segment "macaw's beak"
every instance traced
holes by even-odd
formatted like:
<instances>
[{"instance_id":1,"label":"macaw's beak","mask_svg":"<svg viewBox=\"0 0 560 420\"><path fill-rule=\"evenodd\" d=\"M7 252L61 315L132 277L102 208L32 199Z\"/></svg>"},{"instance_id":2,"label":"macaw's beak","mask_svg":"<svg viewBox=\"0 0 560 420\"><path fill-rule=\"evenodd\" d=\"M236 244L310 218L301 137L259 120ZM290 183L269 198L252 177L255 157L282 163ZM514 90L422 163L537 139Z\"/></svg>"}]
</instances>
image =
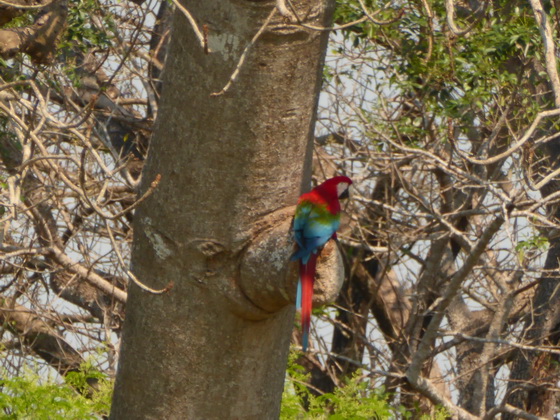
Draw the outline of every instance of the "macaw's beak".
<instances>
[{"instance_id":1,"label":"macaw's beak","mask_svg":"<svg viewBox=\"0 0 560 420\"><path fill-rule=\"evenodd\" d=\"M350 195L349 192L349 188L347 188L347 189L342 192L342 194L337 198L342 199L348 199Z\"/></svg>"}]
</instances>

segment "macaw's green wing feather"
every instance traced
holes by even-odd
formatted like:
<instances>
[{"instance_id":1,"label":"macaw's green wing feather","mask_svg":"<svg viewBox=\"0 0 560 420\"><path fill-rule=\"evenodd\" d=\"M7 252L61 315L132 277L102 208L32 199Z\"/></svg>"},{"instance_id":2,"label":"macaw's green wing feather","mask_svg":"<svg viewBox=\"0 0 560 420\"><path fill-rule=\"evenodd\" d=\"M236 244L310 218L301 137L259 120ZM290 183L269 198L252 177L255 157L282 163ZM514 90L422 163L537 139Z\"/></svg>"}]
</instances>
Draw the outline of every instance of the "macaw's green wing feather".
<instances>
[{"instance_id":1,"label":"macaw's green wing feather","mask_svg":"<svg viewBox=\"0 0 560 420\"><path fill-rule=\"evenodd\" d=\"M316 252L320 248L334 235L340 224L340 214L333 214L328 211L327 206L307 201L302 201L298 206L294 220L294 236L299 249L291 258L293 260L301 259L306 264L311 254Z\"/></svg>"}]
</instances>

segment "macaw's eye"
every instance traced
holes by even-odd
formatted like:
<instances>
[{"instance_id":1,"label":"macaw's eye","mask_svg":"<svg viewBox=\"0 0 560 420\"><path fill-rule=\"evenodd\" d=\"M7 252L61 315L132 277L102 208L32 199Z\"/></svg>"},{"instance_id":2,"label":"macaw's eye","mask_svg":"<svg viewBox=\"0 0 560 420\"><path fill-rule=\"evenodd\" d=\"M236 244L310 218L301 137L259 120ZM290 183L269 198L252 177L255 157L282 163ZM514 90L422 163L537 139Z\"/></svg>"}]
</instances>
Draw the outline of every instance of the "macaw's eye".
<instances>
[{"instance_id":1,"label":"macaw's eye","mask_svg":"<svg viewBox=\"0 0 560 420\"><path fill-rule=\"evenodd\" d=\"M341 183L337 185L337 194L339 199L345 199L349 198L349 184L345 183Z\"/></svg>"}]
</instances>

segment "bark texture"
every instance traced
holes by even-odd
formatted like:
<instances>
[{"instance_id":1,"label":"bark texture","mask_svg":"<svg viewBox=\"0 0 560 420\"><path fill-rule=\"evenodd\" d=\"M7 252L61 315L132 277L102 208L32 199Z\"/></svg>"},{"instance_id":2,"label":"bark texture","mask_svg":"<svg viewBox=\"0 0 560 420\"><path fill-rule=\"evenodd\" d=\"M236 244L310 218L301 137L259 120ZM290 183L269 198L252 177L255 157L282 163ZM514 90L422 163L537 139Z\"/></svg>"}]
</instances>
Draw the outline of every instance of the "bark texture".
<instances>
[{"instance_id":1,"label":"bark texture","mask_svg":"<svg viewBox=\"0 0 560 420\"><path fill-rule=\"evenodd\" d=\"M130 288L112 418L205 418L278 418L294 310L295 269L288 264L291 247L288 226L293 213L285 208L295 203L300 192L309 182L314 119L328 34L292 25L277 12L250 50L234 84L222 96L210 96L223 88L236 68L241 55L273 10L274 2L192 1L187 7L200 26L207 25L210 54L205 54L185 16L177 12L163 81L164 85L153 139L143 175L144 191L157 175L162 174L159 188L137 209L132 263L134 272L145 283L157 288L173 281L174 289L162 296L150 296L134 286ZM326 25L331 17L332 1L298 1L298 13L314 25Z\"/></svg>"}]
</instances>

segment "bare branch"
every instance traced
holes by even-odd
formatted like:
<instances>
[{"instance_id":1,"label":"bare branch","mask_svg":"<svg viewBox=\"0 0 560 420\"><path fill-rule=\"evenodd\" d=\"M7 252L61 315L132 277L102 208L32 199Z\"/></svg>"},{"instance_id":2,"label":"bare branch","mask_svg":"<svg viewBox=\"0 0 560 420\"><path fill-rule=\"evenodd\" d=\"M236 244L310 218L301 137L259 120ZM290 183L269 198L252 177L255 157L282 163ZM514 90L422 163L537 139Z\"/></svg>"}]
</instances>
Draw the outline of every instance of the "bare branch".
<instances>
[{"instance_id":1,"label":"bare branch","mask_svg":"<svg viewBox=\"0 0 560 420\"><path fill-rule=\"evenodd\" d=\"M239 73L247 55L252 46L253 46L261 35L265 30L271 21L275 14L277 10L276 8L273 8L266 19L257 32L253 37L250 42L245 48L241 55L237 64L229 80L226 84L219 92L215 92L210 95L213 96L218 96L222 95L228 91L231 86L235 81Z\"/></svg>"},{"instance_id":2,"label":"bare branch","mask_svg":"<svg viewBox=\"0 0 560 420\"><path fill-rule=\"evenodd\" d=\"M17 52L24 52L30 55L33 61L40 64L48 64L53 60L56 41L62 32L65 24L67 12L66 0L54 0L44 6L40 6L41 10L32 26L26 28L8 29L0 30L0 56L5 58L14 56Z\"/></svg>"},{"instance_id":3,"label":"bare branch","mask_svg":"<svg viewBox=\"0 0 560 420\"><path fill-rule=\"evenodd\" d=\"M196 21L188 10L183 6L179 0L172 0L174 5L182 12L189 22L200 43L201 46L205 51L212 52L208 47L207 40L203 33L199 28Z\"/></svg>"},{"instance_id":4,"label":"bare branch","mask_svg":"<svg viewBox=\"0 0 560 420\"><path fill-rule=\"evenodd\" d=\"M556 108L560 108L560 78L558 72L555 48L555 41L552 28L547 15L543 8L542 4L540 0L529 0L534 13L535 19L539 27L544 46L545 62L548 76L554 96Z\"/></svg>"}]
</instances>

